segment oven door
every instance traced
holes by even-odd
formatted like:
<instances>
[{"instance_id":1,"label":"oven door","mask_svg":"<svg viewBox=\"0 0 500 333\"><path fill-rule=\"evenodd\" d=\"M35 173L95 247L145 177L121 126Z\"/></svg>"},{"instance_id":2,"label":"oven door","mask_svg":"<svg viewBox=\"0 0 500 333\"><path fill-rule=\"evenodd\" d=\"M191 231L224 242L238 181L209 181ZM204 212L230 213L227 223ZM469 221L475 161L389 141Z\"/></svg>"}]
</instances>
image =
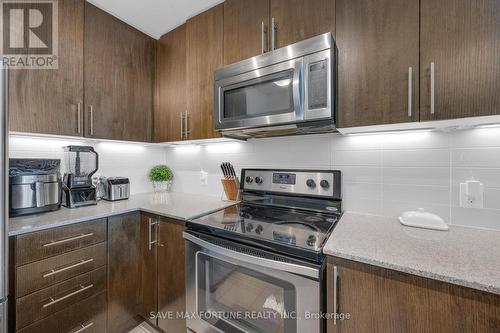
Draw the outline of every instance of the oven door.
<instances>
[{"instance_id":1,"label":"oven door","mask_svg":"<svg viewBox=\"0 0 500 333\"><path fill-rule=\"evenodd\" d=\"M229 130L277 125L299 122L304 119L303 105L302 101L303 91L302 66L302 57L231 77L215 81L215 129L220 130Z\"/></svg>"},{"instance_id":2,"label":"oven door","mask_svg":"<svg viewBox=\"0 0 500 333\"><path fill-rule=\"evenodd\" d=\"M308 313L315 314L320 312L320 297L319 268L300 265L261 257L257 254L259 250L251 250L255 255L240 252L226 246L202 239L190 233L183 233L186 240L186 308L188 316L187 327L198 333L311 333L320 332L320 319L305 319Z\"/></svg>"}]
</instances>

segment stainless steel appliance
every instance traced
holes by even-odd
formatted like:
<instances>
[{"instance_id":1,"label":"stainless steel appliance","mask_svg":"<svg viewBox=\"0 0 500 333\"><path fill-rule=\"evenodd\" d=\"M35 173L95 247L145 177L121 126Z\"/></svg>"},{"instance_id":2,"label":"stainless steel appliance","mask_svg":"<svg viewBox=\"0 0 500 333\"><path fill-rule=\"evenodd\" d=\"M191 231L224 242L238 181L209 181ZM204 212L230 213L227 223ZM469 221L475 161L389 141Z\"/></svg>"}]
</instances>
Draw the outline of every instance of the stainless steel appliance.
<instances>
[{"instance_id":1,"label":"stainless steel appliance","mask_svg":"<svg viewBox=\"0 0 500 333\"><path fill-rule=\"evenodd\" d=\"M237 63L215 70L215 98L214 117L216 130L221 131L224 136L242 139L270 136L330 132L334 130L335 108L335 42L330 32Z\"/></svg>"},{"instance_id":2,"label":"stainless steel appliance","mask_svg":"<svg viewBox=\"0 0 500 333\"><path fill-rule=\"evenodd\" d=\"M341 175L338 171L273 170L247 169L241 171L243 198L239 204L190 221L184 234L186 251L186 311L198 315L187 319L187 327L197 333L234 332L240 333L269 332L302 333L323 332L326 323L320 319L304 319L309 315L318 315L325 310L324 287L324 257L322 247L341 215Z\"/></svg>"},{"instance_id":3,"label":"stainless steel appliance","mask_svg":"<svg viewBox=\"0 0 500 333\"><path fill-rule=\"evenodd\" d=\"M69 146L64 148L65 150L67 164L63 182L63 205L69 208L73 208L97 204L97 193L96 188L93 184L92 177L98 169L99 163L98 153L90 146Z\"/></svg>"},{"instance_id":4,"label":"stainless steel appliance","mask_svg":"<svg viewBox=\"0 0 500 333\"><path fill-rule=\"evenodd\" d=\"M0 333L7 333L7 320L8 280L8 197L8 157L9 159L8 147L8 70L0 64Z\"/></svg>"},{"instance_id":5,"label":"stainless steel appliance","mask_svg":"<svg viewBox=\"0 0 500 333\"><path fill-rule=\"evenodd\" d=\"M9 211L11 217L38 213L57 210L61 208L61 179L59 170L60 166L60 160L15 159L11 159L9 165Z\"/></svg>"},{"instance_id":6,"label":"stainless steel appliance","mask_svg":"<svg viewBox=\"0 0 500 333\"><path fill-rule=\"evenodd\" d=\"M118 177L110 177L103 180L104 188L104 195L103 199L109 201L114 201L125 200L129 198L130 194L130 182L128 178Z\"/></svg>"}]
</instances>

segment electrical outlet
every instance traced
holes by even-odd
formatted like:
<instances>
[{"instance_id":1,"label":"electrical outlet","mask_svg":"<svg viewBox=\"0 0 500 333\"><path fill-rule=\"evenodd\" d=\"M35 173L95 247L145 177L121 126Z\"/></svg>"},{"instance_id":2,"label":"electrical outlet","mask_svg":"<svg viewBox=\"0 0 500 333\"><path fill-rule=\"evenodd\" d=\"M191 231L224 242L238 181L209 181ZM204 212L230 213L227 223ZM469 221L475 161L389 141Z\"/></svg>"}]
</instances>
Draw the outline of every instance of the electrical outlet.
<instances>
[{"instance_id":1,"label":"electrical outlet","mask_svg":"<svg viewBox=\"0 0 500 333\"><path fill-rule=\"evenodd\" d=\"M208 173L204 171L200 171L200 181L201 185L208 185Z\"/></svg>"},{"instance_id":2,"label":"electrical outlet","mask_svg":"<svg viewBox=\"0 0 500 333\"><path fill-rule=\"evenodd\" d=\"M478 181L474 180L469 180L464 183L460 183L460 206L467 208L484 208L484 187L482 183Z\"/></svg>"}]
</instances>

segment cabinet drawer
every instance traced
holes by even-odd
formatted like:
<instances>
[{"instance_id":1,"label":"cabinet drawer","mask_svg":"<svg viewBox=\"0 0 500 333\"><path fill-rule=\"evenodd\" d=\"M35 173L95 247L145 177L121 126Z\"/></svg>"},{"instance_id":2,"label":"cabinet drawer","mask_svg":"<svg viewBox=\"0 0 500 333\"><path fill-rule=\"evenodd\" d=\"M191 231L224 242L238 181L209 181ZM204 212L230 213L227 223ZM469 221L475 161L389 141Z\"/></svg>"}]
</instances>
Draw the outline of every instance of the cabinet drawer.
<instances>
[{"instance_id":1,"label":"cabinet drawer","mask_svg":"<svg viewBox=\"0 0 500 333\"><path fill-rule=\"evenodd\" d=\"M77 333L101 333L106 332L106 291L95 296L86 299L78 303L72 305L53 315L17 331L20 333L54 333L58 332Z\"/></svg>"},{"instance_id":2,"label":"cabinet drawer","mask_svg":"<svg viewBox=\"0 0 500 333\"><path fill-rule=\"evenodd\" d=\"M107 243L105 242L93 246L81 249L22 266L16 268L16 298L20 297L62 281L93 270L102 266L106 265L106 257Z\"/></svg>"},{"instance_id":3,"label":"cabinet drawer","mask_svg":"<svg viewBox=\"0 0 500 333\"><path fill-rule=\"evenodd\" d=\"M106 218L93 221L75 224L71 225L23 235L16 237L15 254L16 252L15 263L16 267L33 262L95 244L105 241L107 237L106 229Z\"/></svg>"},{"instance_id":4,"label":"cabinet drawer","mask_svg":"<svg viewBox=\"0 0 500 333\"><path fill-rule=\"evenodd\" d=\"M103 292L106 288L106 265L102 267L90 272L83 274L47 288L20 298L16 299L16 328L21 328L51 315L69 306L89 297Z\"/></svg>"}]
</instances>

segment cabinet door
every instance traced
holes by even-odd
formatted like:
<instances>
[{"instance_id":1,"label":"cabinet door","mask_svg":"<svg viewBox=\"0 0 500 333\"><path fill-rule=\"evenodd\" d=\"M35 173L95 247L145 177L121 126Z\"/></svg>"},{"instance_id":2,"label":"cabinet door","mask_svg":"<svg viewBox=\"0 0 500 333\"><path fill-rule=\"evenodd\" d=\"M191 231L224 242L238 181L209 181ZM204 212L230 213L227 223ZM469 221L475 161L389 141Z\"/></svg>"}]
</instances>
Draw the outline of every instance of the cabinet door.
<instances>
[{"instance_id":1,"label":"cabinet door","mask_svg":"<svg viewBox=\"0 0 500 333\"><path fill-rule=\"evenodd\" d=\"M104 139L111 139L135 141L151 141L151 126L153 99L154 54L155 44L154 40L92 5L86 2L85 7L85 69L84 73L86 116L85 118L86 136Z\"/></svg>"},{"instance_id":2,"label":"cabinet door","mask_svg":"<svg viewBox=\"0 0 500 333\"><path fill-rule=\"evenodd\" d=\"M108 218L108 329L108 333L123 332L134 327L139 323L136 319L139 311L140 287L140 262L141 258L140 251L140 216L139 213L116 216Z\"/></svg>"},{"instance_id":3,"label":"cabinet door","mask_svg":"<svg viewBox=\"0 0 500 333\"><path fill-rule=\"evenodd\" d=\"M421 120L431 120L500 114L500 2L496 0L483 0L479 1L461 0L421 0L421 60L422 68L420 76L422 84L421 95ZM434 63L434 87L431 86L431 63ZM430 98L434 93L434 101Z\"/></svg>"},{"instance_id":4,"label":"cabinet door","mask_svg":"<svg viewBox=\"0 0 500 333\"><path fill-rule=\"evenodd\" d=\"M184 240L182 235L184 228L184 222L168 219L160 221L159 230L158 259L158 311L161 313L178 313L182 313L186 311L185 298L185 261ZM166 332L186 332L186 322L182 319L158 319L158 326Z\"/></svg>"},{"instance_id":5,"label":"cabinet door","mask_svg":"<svg viewBox=\"0 0 500 333\"><path fill-rule=\"evenodd\" d=\"M155 242L158 238L159 232L158 233L159 227L158 219L149 215L141 215L140 230L140 265L139 290L140 294L139 299L139 314L146 320L155 326L157 323L155 317L150 315L157 313L157 296L158 292L157 285L157 243Z\"/></svg>"},{"instance_id":6,"label":"cabinet door","mask_svg":"<svg viewBox=\"0 0 500 333\"><path fill-rule=\"evenodd\" d=\"M84 0L78 0L74 1L58 1L59 66L56 70L45 70L19 69L10 71L9 87L10 131L75 136L83 136L83 62Z\"/></svg>"},{"instance_id":7,"label":"cabinet door","mask_svg":"<svg viewBox=\"0 0 500 333\"><path fill-rule=\"evenodd\" d=\"M335 33L335 0L271 0L271 17L275 18L277 26L276 37L276 48L282 47L328 32Z\"/></svg>"},{"instance_id":8,"label":"cabinet door","mask_svg":"<svg viewBox=\"0 0 500 333\"><path fill-rule=\"evenodd\" d=\"M351 317L347 320L338 320L335 326L333 320L328 320L328 333L339 332L351 332L355 333L372 332L416 332L493 332L500 323L500 296L486 293L462 287L351 261L329 257L327 267L327 309L330 314L334 312L334 301L336 297L337 312ZM335 267L338 273L336 289L334 282L335 277L334 272Z\"/></svg>"},{"instance_id":9,"label":"cabinet door","mask_svg":"<svg viewBox=\"0 0 500 333\"><path fill-rule=\"evenodd\" d=\"M419 83L418 79L419 67L419 0L400 1L396 0L336 0L336 38L338 49L338 127L342 128L369 125L419 121ZM410 67L412 80L409 80Z\"/></svg>"},{"instance_id":10,"label":"cabinet door","mask_svg":"<svg viewBox=\"0 0 500 333\"><path fill-rule=\"evenodd\" d=\"M214 83L213 76L216 69L222 66L223 34L223 5L218 5L191 19L186 23L187 49L187 93L189 96L187 103L188 107L187 116L187 138L192 140L213 138L221 136L214 129L213 111L214 109Z\"/></svg>"},{"instance_id":11,"label":"cabinet door","mask_svg":"<svg viewBox=\"0 0 500 333\"><path fill-rule=\"evenodd\" d=\"M236 62L258 55L262 53L262 38L264 37L265 48L268 48L269 33L262 35L262 23L269 30L269 0L225 0L224 5L224 64L230 64Z\"/></svg>"},{"instance_id":12,"label":"cabinet door","mask_svg":"<svg viewBox=\"0 0 500 333\"><path fill-rule=\"evenodd\" d=\"M161 37L157 44L156 93L154 116L154 142L160 142L179 141L183 139L181 132L184 125L182 123L182 114L187 111L186 94L186 25L183 25Z\"/></svg>"}]
</instances>

